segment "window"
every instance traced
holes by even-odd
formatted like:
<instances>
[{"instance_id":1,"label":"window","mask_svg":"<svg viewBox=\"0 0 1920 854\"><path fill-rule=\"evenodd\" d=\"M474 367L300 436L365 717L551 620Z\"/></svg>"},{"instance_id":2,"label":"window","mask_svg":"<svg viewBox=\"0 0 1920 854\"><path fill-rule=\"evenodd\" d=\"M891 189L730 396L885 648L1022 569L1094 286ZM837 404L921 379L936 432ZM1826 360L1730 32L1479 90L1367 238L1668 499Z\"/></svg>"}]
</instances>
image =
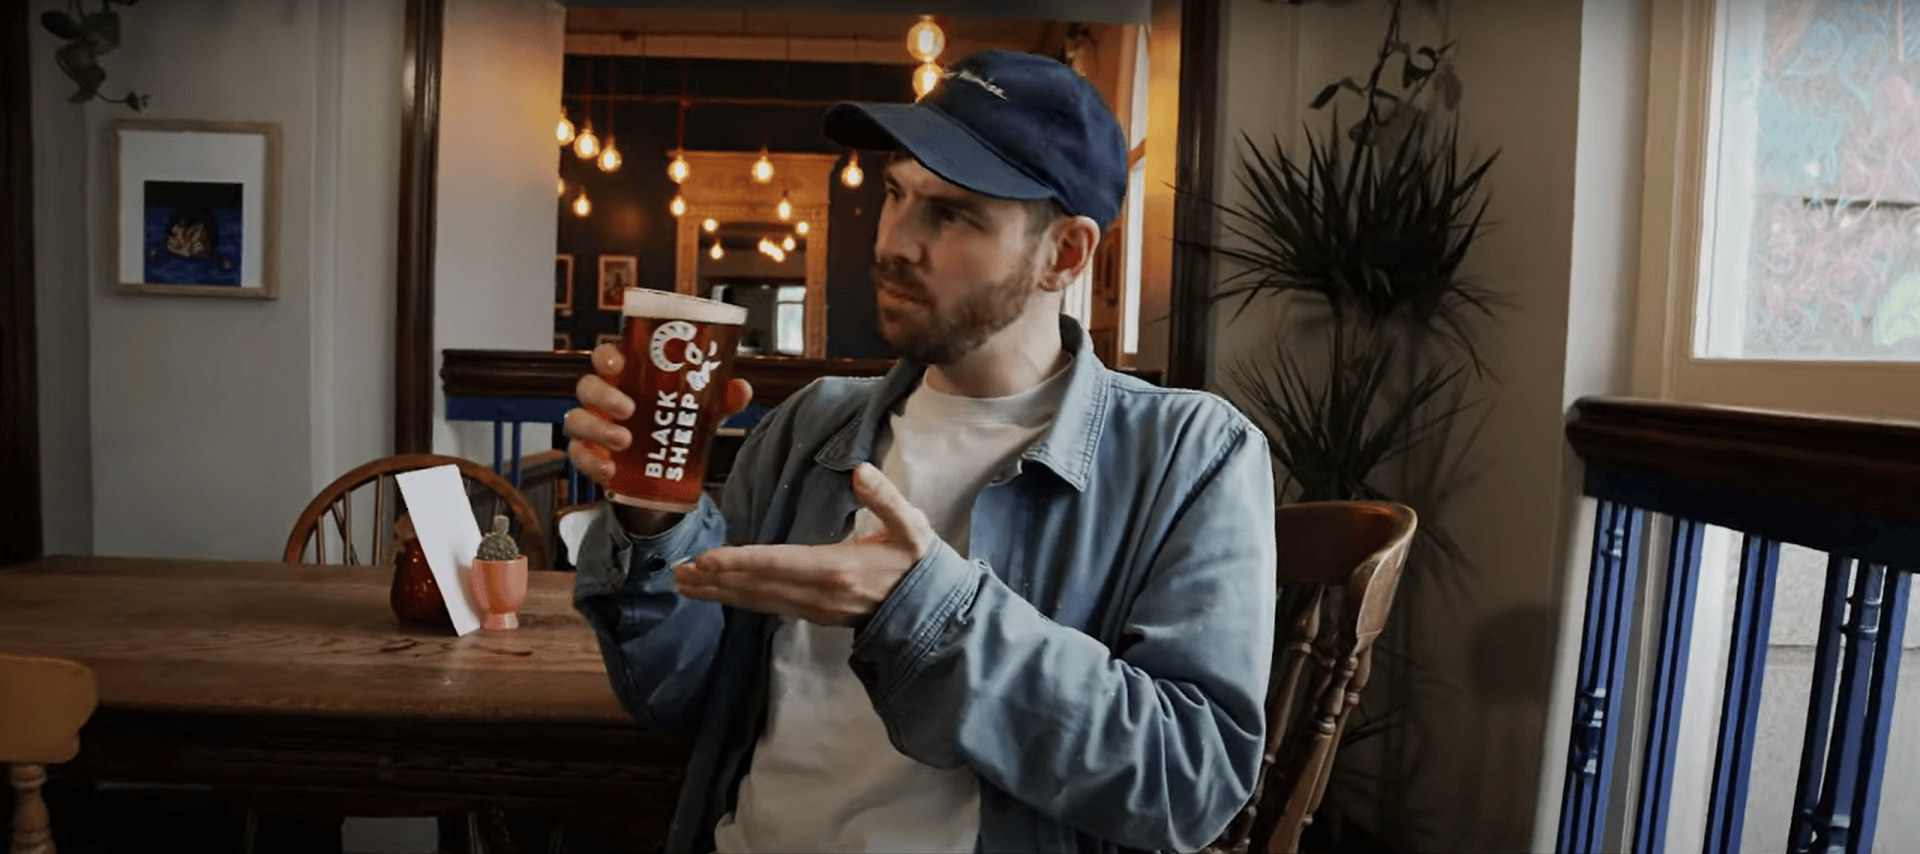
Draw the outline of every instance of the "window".
<instances>
[{"instance_id":1,"label":"window","mask_svg":"<svg viewBox=\"0 0 1920 854\"><path fill-rule=\"evenodd\" d=\"M784 285L777 288L776 297L774 348L776 353L787 355L803 355L805 348L805 305L806 287L802 285Z\"/></svg>"},{"instance_id":2,"label":"window","mask_svg":"<svg viewBox=\"0 0 1920 854\"><path fill-rule=\"evenodd\" d=\"M1720 59L1714 83L1710 148L1716 158L1701 263L1703 286L1695 315L1694 354L1699 357L1741 359L1920 361L1920 0L1746 0L1719 3Z\"/></svg>"},{"instance_id":3,"label":"window","mask_svg":"<svg viewBox=\"0 0 1920 854\"><path fill-rule=\"evenodd\" d=\"M1639 312L1632 393L1640 397L1749 406L1824 414L1920 419L1920 0L1680 0L1653 4Z\"/></svg>"}]
</instances>

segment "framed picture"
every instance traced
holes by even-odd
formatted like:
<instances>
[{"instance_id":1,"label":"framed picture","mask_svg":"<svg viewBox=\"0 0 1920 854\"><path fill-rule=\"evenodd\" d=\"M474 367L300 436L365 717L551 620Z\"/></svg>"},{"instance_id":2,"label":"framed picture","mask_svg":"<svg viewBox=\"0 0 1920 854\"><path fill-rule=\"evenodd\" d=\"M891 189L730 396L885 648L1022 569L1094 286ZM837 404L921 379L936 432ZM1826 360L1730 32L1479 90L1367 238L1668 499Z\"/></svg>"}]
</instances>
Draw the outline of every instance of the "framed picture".
<instances>
[{"instance_id":1,"label":"framed picture","mask_svg":"<svg viewBox=\"0 0 1920 854\"><path fill-rule=\"evenodd\" d=\"M637 284L637 257L630 255L600 255L598 261L598 308L620 312L624 306L624 290Z\"/></svg>"},{"instance_id":2,"label":"framed picture","mask_svg":"<svg viewBox=\"0 0 1920 854\"><path fill-rule=\"evenodd\" d=\"M555 308L558 313L569 316L572 312L573 255L559 252L555 257L554 275L555 279Z\"/></svg>"},{"instance_id":3,"label":"framed picture","mask_svg":"<svg viewBox=\"0 0 1920 854\"><path fill-rule=\"evenodd\" d=\"M561 332L554 332L554 351L565 351L571 349L571 344L570 337L567 333Z\"/></svg>"},{"instance_id":4,"label":"framed picture","mask_svg":"<svg viewBox=\"0 0 1920 854\"><path fill-rule=\"evenodd\" d=\"M272 299L277 296L277 249L279 213L280 131L278 124L124 119L113 122L109 154L117 291L129 293Z\"/></svg>"},{"instance_id":5,"label":"framed picture","mask_svg":"<svg viewBox=\"0 0 1920 854\"><path fill-rule=\"evenodd\" d=\"M596 335L595 340L596 347L601 344L612 343L618 345L622 338L621 334L617 333L601 333Z\"/></svg>"}]
</instances>

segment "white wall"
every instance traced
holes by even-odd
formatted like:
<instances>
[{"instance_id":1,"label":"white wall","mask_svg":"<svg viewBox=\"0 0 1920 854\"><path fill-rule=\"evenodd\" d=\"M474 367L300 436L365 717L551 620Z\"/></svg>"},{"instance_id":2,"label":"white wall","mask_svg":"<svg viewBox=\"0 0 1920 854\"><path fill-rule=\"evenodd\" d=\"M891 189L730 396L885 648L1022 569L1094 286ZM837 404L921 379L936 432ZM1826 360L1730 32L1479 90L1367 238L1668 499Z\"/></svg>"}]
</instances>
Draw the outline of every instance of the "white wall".
<instances>
[{"instance_id":1,"label":"white wall","mask_svg":"<svg viewBox=\"0 0 1920 854\"><path fill-rule=\"evenodd\" d=\"M36 27L30 34L32 65L36 314L43 544L46 554L90 554L93 549L93 489L91 435L87 390L89 385L89 252L86 181L89 128L84 109L65 103L74 86L55 67L53 55L61 43ZM42 11L66 6L57 0L35 0L34 18Z\"/></svg>"},{"instance_id":2,"label":"white wall","mask_svg":"<svg viewBox=\"0 0 1920 854\"><path fill-rule=\"evenodd\" d=\"M452 348L551 350L552 259L557 241L555 178L559 154L552 131L560 98L565 12L554 0L451 0L446 11L443 49L434 307L435 365L442 350ZM436 381L434 451L491 462L493 450L491 425L445 422L444 398ZM526 430L524 451L542 449L548 431L544 428Z\"/></svg>"},{"instance_id":3,"label":"white wall","mask_svg":"<svg viewBox=\"0 0 1920 854\"><path fill-rule=\"evenodd\" d=\"M397 136L396 87L403 7L383 1L257 3L226 1L122 7L123 45L105 59L110 92L134 88L153 99L143 118L278 122L282 129L278 300L266 301L124 295L113 290L108 149L111 120L132 115L124 106L64 103L65 81L36 67L35 103L41 354L49 551L275 560L298 510L340 468L382 451L390 428L389 351ZM36 30L36 53L52 50Z\"/></svg>"},{"instance_id":4,"label":"white wall","mask_svg":"<svg viewBox=\"0 0 1920 854\"><path fill-rule=\"evenodd\" d=\"M1623 390L1637 223L1645 29L1641 3L1569 0L1454 0L1430 14L1409 3L1405 35L1421 44L1457 38L1465 95L1460 114L1461 137L1467 150L1501 151L1488 181L1492 227L1477 243L1462 272L1507 295L1511 305L1477 339L1496 379L1477 389L1491 405L1471 459L1479 478L1426 520L1444 525L1466 551L1469 568L1450 588L1428 583L1402 589L1424 685L1417 697L1416 771L1399 817L1418 829L1421 850L1497 851L1537 850L1533 827L1546 733L1563 729L1564 714L1547 715L1556 627L1567 592L1566 553L1577 519L1575 467L1563 455L1565 405L1581 394ZM1238 0L1228 5L1220 133L1231 143L1242 129L1261 139L1298 140L1302 120L1322 128L1327 116L1304 106L1322 84L1368 71L1386 20L1379 3L1313 3L1297 6ZM1269 337L1280 311L1257 306L1236 322L1217 315L1216 384L1227 366ZM1220 192L1237 199L1231 171L1238 152L1222 151Z\"/></svg>"}]
</instances>

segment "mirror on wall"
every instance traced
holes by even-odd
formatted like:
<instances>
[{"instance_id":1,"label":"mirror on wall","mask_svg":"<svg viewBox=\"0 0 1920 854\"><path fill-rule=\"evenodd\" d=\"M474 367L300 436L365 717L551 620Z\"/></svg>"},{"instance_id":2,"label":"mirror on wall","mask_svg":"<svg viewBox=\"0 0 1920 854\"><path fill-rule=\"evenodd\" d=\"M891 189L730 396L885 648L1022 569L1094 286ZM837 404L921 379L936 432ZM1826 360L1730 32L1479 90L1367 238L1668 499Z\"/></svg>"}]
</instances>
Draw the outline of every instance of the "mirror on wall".
<instances>
[{"instance_id":1,"label":"mirror on wall","mask_svg":"<svg viewBox=\"0 0 1920 854\"><path fill-rule=\"evenodd\" d=\"M697 295L747 307L748 319L739 341L741 355L805 356L806 334L807 255L809 251L807 236L796 230L797 222L721 222L711 218L702 220L698 246L694 290Z\"/></svg>"}]
</instances>

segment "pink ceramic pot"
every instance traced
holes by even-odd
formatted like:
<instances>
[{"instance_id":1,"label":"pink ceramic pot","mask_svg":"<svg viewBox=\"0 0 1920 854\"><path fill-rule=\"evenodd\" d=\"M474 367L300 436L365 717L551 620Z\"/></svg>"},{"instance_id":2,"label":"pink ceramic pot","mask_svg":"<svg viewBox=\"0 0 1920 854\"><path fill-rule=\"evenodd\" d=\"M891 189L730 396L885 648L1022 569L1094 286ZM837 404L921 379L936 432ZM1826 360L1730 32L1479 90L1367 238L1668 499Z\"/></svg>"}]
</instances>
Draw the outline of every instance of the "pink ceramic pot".
<instances>
[{"instance_id":1,"label":"pink ceramic pot","mask_svg":"<svg viewBox=\"0 0 1920 854\"><path fill-rule=\"evenodd\" d=\"M488 630L516 629L519 625L517 610L524 601L528 583L527 559L524 555L509 561L475 559L470 567L470 585L476 606L483 612L482 628Z\"/></svg>"}]
</instances>

